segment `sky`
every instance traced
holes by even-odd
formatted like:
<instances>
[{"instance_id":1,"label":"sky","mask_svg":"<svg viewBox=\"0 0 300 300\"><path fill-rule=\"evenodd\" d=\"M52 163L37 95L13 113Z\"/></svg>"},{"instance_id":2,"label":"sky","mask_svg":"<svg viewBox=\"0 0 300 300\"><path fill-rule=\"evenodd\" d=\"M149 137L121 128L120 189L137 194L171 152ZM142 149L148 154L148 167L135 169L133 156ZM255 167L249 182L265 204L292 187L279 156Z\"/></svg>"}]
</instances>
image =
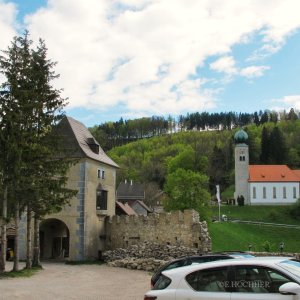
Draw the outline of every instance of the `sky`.
<instances>
[{"instance_id":1,"label":"sky","mask_svg":"<svg viewBox=\"0 0 300 300\"><path fill-rule=\"evenodd\" d=\"M288 110L292 108L300 111L300 0L84 0L0 0L0 49L5 51L14 36L22 34L25 29L29 30L31 39L35 42L40 38L44 39L48 50L48 58L57 62L55 70L61 77L54 83L56 88L63 89L62 96L68 98L67 114L82 122L87 126L93 126L109 121L116 121L120 119L131 119L155 115L164 116L206 111L210 113L231 111L252 113L261 110Z\"/></svg>"}]
</instances>

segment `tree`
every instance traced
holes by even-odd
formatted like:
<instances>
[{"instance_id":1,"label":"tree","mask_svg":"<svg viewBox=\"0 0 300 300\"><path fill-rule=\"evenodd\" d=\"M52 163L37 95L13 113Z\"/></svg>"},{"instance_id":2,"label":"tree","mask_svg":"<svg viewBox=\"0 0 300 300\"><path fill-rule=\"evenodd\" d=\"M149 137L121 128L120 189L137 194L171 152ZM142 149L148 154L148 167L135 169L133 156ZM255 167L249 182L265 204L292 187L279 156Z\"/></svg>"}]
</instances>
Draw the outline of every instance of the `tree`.
<instances>
[{"instance_id":1,"label":"tree","mask_svg":"<svg viewBox=\"0 0 300 300\"><path fill-rule=\"evenodd\" d=\"M267 111L265 111L261 116L260 123L263 124L269 122L269 116Z\"/></svg>"},{"instance_id":2,"label":"tree","mask_svg":"<svg viewBox=\"0 0 300 300\"><path fill-rule=\"evenodd\" d=\"M263 127L261 139L261 149L260 162L263 164L267 164L269 163L270 155L270 137L268 129L265 127Z\"/></svg>"},{"instance_id":3,"label":"tree","mask_svg":"<svg viewBox=\"0 0 300 300\"><path fill-rule=\"evenodd\" d=\"M180 168L187 170L191 170L196 171L197 167L195 163L195 151L191 148L193 147L189 146L181 152L176 156L169 159L168 164L168 173L171 173L175 171Z\"/></svg>"},{"instance_id":4,"label":"tree","mask_svg":"<svg viewBox=\"0 0 300 300\"><path fill-rule=\"evenodd\" d=\"M293 108L291 108L287 116L287 120L297 120L298 118L298 117Z\"/></svg>"},{"instance_id":5,"label":"tree","mask_svg":"<svg viewBox=\"0 0 300 300\"><path fill-rule=\"evenodd\" d=\"M212 191L217 183L227 188L230 184L229 179L230 175L230 171L232 167L233 162L232 155L232 151L230 151L232 148L232 144L230 143L220 147L222 146L214 146L209 162L210 162L208 170L208 173L210 177L210 187Z\"/></svg>"},{"instance_id":6,"label":"tree","mask_svg":"<svg viewBox=\"0 0 300 300\"><path fill-rule=\"evenodd\" d=\"M10 159L11 170L5 172L6 178L14 178L14 188L17 193L11 193L9 198L18 208L15 214L18 220L18 212L26 207L27 213L27 256L26 267L31 268L31 219L32 215L37 220L49 212L59 210L75 192L66 188L65 185L67 180L66 173L73 161L68 159L63 146L62 139L54 132L58 123L64 116L63 109L67 101L60 96L61 91L53 88L51 84L52 80L58 77L53 70L55 63L47 59L47 50L44 41L40 40L36 49L32 49L32 42L29 38L29 33L25 32L23 36L15 38L0 60L1 73L5 75L6 80L1 89L2 112L1 119L1 142L4 146L9 148L7 153L16 159ZM13 140L9 140L8 132L12 133ZM38 242L35 238L35 251L38 247ZM36 238L38 234L38 226L35 231ZM18 251L16 247L15 254L18 259Z\"/></svg>"},{"instance_id":7,"label":"tree","mask_svg":"<svg viewBox=\"0 0 300 300\"><path fill-rule=\"evenodd\" d=\"M260 122L259 117L257 112L255 112L254 115L254 120L253 120L257 127L258 125L259 127Z\"/></svg>"},{"instance_id":8,"label":"tree","mask_svg":"<svg viewBox=\"0 0 300 300\"><path fill-rule=\"evenodd\" d=\"M199 212L203 216L207 216L207 207L209 203L210 199L210 195L208 191L208 177L205 175L191 171L192 170L177 169L176 171L168 175L166 181L164 188L165 193L167 194L169 198L164 205L165 209L169 211L174 210L194 209Z\"/></svg>"},{"instance_id":9,"label":"tree","mask_svg":"<svg viewBox=\"0 0 300 300\"><path fill-rule=\"evenodd\" d=\"M29 43L27 40L27 34L23 39L15 37L7 51L3 51L4 56L0 56L0 72L7 80L1 84L1 104L0 127L1 161L2 179L1 183L2 199L2 231L1 252L0 271L4 272L5 268L6 238L6 225L11 214L8 210L9 207L19 207L19 200L15 197L16 193L19 189L20 177L20 171L23 166L22 161L22 154L26 146L24 138L25 134L23 125L27 121L24 117L24 113L23 109L29 96L27 92L28 85L24 79L28 74L27 70L29 63ZM12 183L16 188L11 189ZM22 50L19 48L22 44ZM7 202L10 198L10 203Z\"/></svg>"},{"instance_id":10,"label":"tree","mask_svg":"<svg viewBox=\"0 0 300 300\"><path fill-rule=\"evenodd\" d=\"M276 127L274 127L270 135L270 152L271 160L273 164L283 164L286 162L287 148L286 150L285 140L281 131L277 125Z\"/></svg>"}]
</instances>

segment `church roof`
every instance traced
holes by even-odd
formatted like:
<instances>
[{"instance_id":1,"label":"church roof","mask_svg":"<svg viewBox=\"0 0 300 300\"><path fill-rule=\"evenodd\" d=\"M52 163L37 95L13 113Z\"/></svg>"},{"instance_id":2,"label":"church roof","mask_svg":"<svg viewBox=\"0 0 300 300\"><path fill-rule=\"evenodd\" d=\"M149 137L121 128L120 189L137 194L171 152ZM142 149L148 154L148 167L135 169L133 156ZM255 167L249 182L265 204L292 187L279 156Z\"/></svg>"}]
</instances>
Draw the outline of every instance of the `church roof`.
<instances>
[{"instance_id":1,"label":"church roof","mask_svg":"<svg viewBox=\"0 0 300 300\"><path fill-rule=\"evenodd\" d=\"M114 167L119 168L119 166L110 158L106 154L85 125L71 117L64 117L59 124L58 128L62 133L64 137L65 142L69 148L70 155L71 157L82 158L86 157L103 163Z\"/></svg>"},{"instance_id":2,"label":"church roof","mask_svg":"<svg viewBox=\"0 0 300 300\"><path fill-rule=\"evenodd\" d=\"M300 170L292 170L286 165L249 165L249 182L300 182Z\"/></svg>"}]
</instances>

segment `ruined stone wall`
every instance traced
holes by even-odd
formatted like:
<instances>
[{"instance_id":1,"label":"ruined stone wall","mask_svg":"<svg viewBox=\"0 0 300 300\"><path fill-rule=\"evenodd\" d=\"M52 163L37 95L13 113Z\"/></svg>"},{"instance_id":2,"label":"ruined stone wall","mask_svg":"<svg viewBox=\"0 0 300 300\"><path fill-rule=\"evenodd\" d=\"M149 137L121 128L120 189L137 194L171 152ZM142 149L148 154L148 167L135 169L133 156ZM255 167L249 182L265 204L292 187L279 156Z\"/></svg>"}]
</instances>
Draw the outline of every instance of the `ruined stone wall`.
<instances>
[{"instance_id":1,"label":"ruined stone wall","mask_svg":"<svg viewBox=\"0 0 300 300\"><path fill-rule=\"evenodd\" d=\"M186 210L183 212L177 211L169 213L153 214L146 216L114 216L109 218L106 223L106 249L127 248L130 246L144 242L151 242L166 245L164 244L197 248L201 252L211 251L211 241L206 222L200 222L199 214L193 210Z\"/></svg>"}]
</instances>

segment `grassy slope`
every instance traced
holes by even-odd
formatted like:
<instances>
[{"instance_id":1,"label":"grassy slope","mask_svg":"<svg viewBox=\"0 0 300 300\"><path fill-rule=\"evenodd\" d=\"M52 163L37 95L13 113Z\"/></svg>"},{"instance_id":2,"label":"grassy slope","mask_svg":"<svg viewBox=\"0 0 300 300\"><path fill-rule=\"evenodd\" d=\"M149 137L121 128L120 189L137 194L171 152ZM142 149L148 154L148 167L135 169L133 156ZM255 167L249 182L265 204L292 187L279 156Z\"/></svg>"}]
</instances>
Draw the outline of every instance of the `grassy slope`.
<instances>
[{"instance_id":1,"label":"grassy slope","mask_svg":"<svg viewBox=\"0 0 300 300\"><path fill-rule=\"evenodd\" d=\"M264 251L262 244L267 240L271 245L271 251L278 251L278 246L281 241L285 242L285 247L284 251L289 252L300 252L300 229L292 229L244 224L225 222L210 223L209 228L213 243L213 251L238 250L248 250L249 243L253 244L252 251ZM246 206L242 207L232 206L221 206L221 214L225 214L230 218L235 218L243 220L248 220L279 223L288 224L296 224L300 225L300 221L291 219L286 212L287 206ZM218 207L213 207L213 214L217 216L218 214Z\"/></svg>"},{"instance_id":2,"label":"grassy slope","mask_svg":"<svg viewBox=\"0 0 300 300\"><path fill-rule=\"evenodd\" d=\"M268 222L272 223L289 224L300 225L300 220L296 220L290 217L288 210L292 206L272 206L270 205L266 206L260 205L262 206L243 206L221 205L221 214L225 214L230 219L235 219L255 221ZM218 216L218 206L213 206L213 216Z\"/></svg>"}]
</instances>

